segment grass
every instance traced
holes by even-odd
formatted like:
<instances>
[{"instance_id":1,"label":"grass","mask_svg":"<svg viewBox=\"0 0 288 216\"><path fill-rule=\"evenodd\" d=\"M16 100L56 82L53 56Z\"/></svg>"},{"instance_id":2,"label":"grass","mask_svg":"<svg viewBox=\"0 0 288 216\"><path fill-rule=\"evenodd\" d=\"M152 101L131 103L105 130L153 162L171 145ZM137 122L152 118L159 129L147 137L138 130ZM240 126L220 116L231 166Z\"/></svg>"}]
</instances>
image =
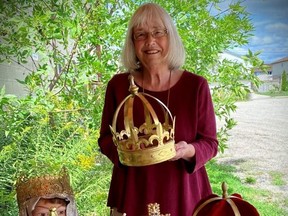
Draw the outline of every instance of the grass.
<instances>
[{"instance_id":1,"label":"grass","mask_svg":"<svg viewBox=\"0 0 288 216\"><path fill-rule=\"evenodd\" d=\"M213 193L221 196L222 192L221 185L223 181L227 183L228 187L228 194L230 195L234 193L240 193L243 199L253 205L258 211L261 216L283 216L288 215L288 211L283 209L285 208L288 209L287 198L281 201L280 197L277 197L269 191L258 189L251 186L255 179L252 177L247 180L247 178L243 183L235 174L235 168L230 165L218 165L214 159L207 164L207 169L210 180L212 187ZM277 175L273 175L277 177L274 179L282 179Z\"/></svg>"},{"instance_id":2,"label":"grass","mask_svg":"<svg viewBox=\"0 0 288 216\"><path fill-rule=\"evenodd\" d=\"M245 183L251 184L255 184L256 183L256 179L254 177L248 176L247 178L246 176Z\"/></svg>"},{"instance_id":3,"label":"grass","mask_svg":"<svg viewBox=\"0 0 288 216\"><path fill-rule=\"evenodd\" d=\"M285 181L283 179L283 174L279 172L273 171L274 172L270 172L270 175L272 179L272 183L277 186L281 186L285 185Z\"/></svg>"},{"instance_id":4,"label":"grass","mask_svg":"<svg viewBox=\"0 0 288 216\"><path fill-rule=\"evenodd\" d=\"M259 93L256 94L271 96L271 97L284 96L288 96L288 91L271 91L267 92Z\"/></svg>"}]
</instances>

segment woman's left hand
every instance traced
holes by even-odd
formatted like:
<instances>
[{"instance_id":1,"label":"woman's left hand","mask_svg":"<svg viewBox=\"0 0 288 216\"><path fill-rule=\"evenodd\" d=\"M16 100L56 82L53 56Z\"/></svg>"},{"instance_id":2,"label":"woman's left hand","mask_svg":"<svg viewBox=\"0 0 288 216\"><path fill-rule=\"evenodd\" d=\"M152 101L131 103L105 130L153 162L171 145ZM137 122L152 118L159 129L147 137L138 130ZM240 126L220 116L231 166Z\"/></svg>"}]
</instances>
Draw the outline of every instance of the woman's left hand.
<instances>
[{"instance_id":1,"label":"woman's left hand","mask_svg":"<svg viewBox=\"0 0 288 216\"><path fill-rule=\"evenodd\" d=\"M171 159L169 160L174 161L182 158L183 159L189 161L192 159L195 154L195 149L193 145L188 143L184 141L181 141L175 144L176 155Z\"/></svg>"}]
</instances>

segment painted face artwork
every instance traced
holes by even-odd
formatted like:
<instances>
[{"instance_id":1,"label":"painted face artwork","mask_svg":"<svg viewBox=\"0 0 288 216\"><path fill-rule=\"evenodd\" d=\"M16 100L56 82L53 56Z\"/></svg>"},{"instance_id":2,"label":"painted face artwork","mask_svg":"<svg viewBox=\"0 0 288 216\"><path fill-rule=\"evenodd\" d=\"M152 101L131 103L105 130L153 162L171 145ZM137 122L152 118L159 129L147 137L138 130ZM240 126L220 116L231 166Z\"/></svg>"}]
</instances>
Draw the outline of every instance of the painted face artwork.
<instances>
[{"instance_id":1,"label":"painted face artwork","mask_svg":"<svg viewBox=\"0 0 288 216\"><path fill-rule=\"evenodd\" d=\"M32 216L66 216L66 202L63 200L57 200L57 202L54 202L50 199L40 199L36 205L32 213Z\"/></svg>"}]
</instances>

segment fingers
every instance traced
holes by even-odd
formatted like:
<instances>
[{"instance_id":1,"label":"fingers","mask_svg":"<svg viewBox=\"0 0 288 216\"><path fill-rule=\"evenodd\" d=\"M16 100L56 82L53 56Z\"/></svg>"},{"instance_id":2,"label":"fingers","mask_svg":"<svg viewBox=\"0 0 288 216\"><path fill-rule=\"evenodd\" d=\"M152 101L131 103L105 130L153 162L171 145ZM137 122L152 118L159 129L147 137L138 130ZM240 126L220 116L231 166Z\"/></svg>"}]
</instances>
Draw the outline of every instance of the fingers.
<instances>
[{"instance_id":1,"label":"fingers","mask_svg":"<svg viewBox=\"0 0 288 216\"><path fill-rule=\"evenodd\" d=\"M175 145L176 152L178 149L185 148L186 148L188 144L186 143L188 142L182 141L179 142L176 144Z\"/></svg>"},{"instance_id":2,"label":"fingers","mask_svg":"<svg viewBox=\"0 0 288 216\"><path fill-rule=\"evenodd\" d=\"M176 144L175 145L176 154L171 160L171 161L180 160L178 159L190 160L195 154L195 149L193 145L189 144L186 143L188 142L182 141L181 141Z\"/></svg>"},{"instance_id":3,"label":"fingers","mask_svg":"<svg viewBox=\"0 0 288 216\"><path fill-rule=\"evenodd\" d=\"M187 143L183 141L180 142L175 145L176 155L170 160L173 161L178 160L182 158L184 158L186 150L185 146L187 146Z\"/></svg>"}]
</instances>

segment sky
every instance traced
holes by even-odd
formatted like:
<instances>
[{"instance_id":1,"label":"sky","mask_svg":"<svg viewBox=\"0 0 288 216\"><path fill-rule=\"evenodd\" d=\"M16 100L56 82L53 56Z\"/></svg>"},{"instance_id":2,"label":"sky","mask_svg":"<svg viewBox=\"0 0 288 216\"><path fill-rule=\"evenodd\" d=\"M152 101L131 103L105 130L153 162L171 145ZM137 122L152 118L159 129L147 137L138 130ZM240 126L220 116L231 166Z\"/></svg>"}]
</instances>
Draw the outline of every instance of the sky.
<instances>
[{"instance_id":1,"label":"sky","mask_svg":"<svg viewBox=\"0 0 288 216\"><path fill-rule=\"evenodd\" d=\"M288 0L244 0L241 5L246 6L246 11L250 13L251 21L255 28L253 32L254 36L249 39L249 44L243 47L237 48L231 51L238 55L242 55L246 54L248 49L254 52L257 51L262 51L259 57L267 64L272 63L282 58L288 57ZM225 0L225 2L234 2L236 1L230 0Z\"/></svg>"}]
</instances>

